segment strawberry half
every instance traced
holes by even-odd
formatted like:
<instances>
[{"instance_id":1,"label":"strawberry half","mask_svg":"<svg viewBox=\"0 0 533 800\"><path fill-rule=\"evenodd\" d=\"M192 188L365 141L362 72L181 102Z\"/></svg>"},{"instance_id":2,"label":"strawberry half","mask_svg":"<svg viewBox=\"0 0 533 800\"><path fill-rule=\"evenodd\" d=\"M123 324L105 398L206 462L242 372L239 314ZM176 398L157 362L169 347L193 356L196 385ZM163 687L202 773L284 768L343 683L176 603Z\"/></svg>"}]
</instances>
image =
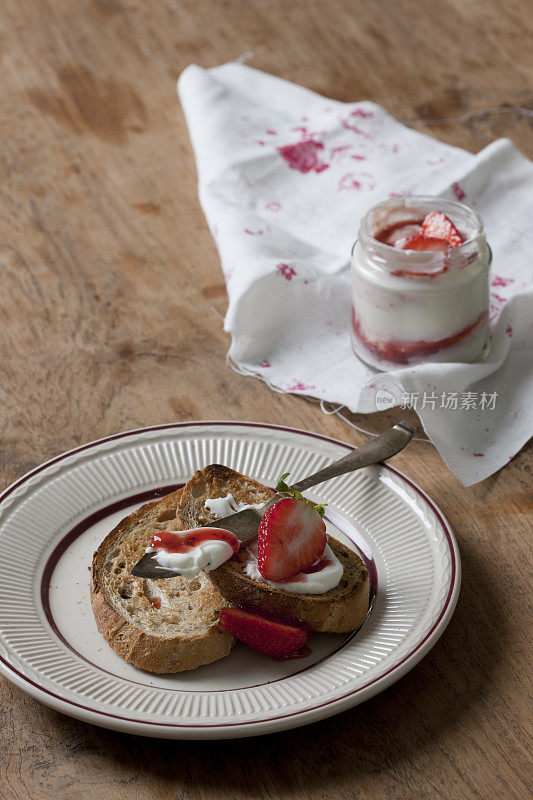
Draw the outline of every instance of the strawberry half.
<instances>
[{"instance_id":1,"label":"strawberry half","mask_svg":"<svg viewBox=\"0 0 533 800\"><path fill-rule=\"evenodd\" d=\"M258 613L238 608L225 607L220 610L220 622L221 626L242 642L258 652L278 659L282 659L295 653L303 647L308 637L308 632L303 628L293 624L277 621Z\"/></svg>"},{"instance_id":2,"label":"strawberry half","mask_svg":"<svg viewBox=\"0 0 533 800\"><path fill-rule=\"evenodd\" d=\"M426 238L438 239L445 240L452 247L456 247L463 243L463 237L450 220L444 213L435 211L428 214L425 218L422 224L422 235Z\"/></svg>"},{"instance_id":3,"label":"strawberry half","mask_svg":"<svg viewBox=\"0 0 533 800\"><path fill-rule=\"evenodd\" d=\"M394 246L396 249L420 251L443 251L448 249L450 245L448 241L444 239L422 236L424 235L413 235L401 238L395 241Z\"/></svg>"},{"instance_id":4,"label":"strawberry half","mask_svg":"<svg viewBox=\"0 0 533 800\"><path fill-rule=\"evenodd\" d=\"M293 497L286 497L273 504L262 517L258 532L258 567L262 577L275 581L280 581L310 567L322 557L327 541L324 523L320 514L311 502Z\"/></svg>"}]
</instances>

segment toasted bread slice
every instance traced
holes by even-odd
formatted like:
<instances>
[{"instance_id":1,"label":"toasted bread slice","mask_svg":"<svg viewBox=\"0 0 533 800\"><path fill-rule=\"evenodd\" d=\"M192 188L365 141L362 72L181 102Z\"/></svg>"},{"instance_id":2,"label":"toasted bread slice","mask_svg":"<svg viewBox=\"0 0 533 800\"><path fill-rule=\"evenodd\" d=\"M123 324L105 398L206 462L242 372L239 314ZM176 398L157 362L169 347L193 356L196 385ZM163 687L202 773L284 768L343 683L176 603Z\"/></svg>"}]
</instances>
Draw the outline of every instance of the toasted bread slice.
<instances>
[{"instance_id":1,"label":"toasted bread slice","mask_svg":"<svg viewBox=\"0 0 533 800\"><path fill-rule=\"evenodd\" d=\"M356 630L363 624L369 609L369 578L368 571L359 556L349 548L328 535L328 544L344 567L344 573L338 586L320 595L296 594L271 586L265 581L252 580L245 572L246 556L244 547L226 563L209 573L209 578L229 601L235 604L258 609L301 621L318 631L340 633ZM206 525L216 518L205 506L206 499L226 496L230 492L238 502L254 504L267 501L274 495L274 491L254 480L226 467L214 464L196 472L193 477L183 488L177 503L176 519L179 530Z\"/></svg>"},{"instance_id":2,"label":"toasted bread slice","mask_svg":"<svg viewBox=\"0 0 533 800\"><path fill-rule=\"evenodd\" d=\"M130 569L143 555L153 533L159 530L176 529L176 506L182 492L178 490L159 500L146 504L123 520L104 540L92 558L91 602L98 629L112 648L123 658L139 668L156 673L171 673L192 669L215 661L229 654L234 639L219 623L219 609L229 604L203 571L194 580L180 576L154 581L131 576Z\"/></svg>"},{"instance_id":3,"label":"toasted bread slice","mask_svg":"<svg viewBox=\"0 0 533 800\"><path fill-rule=\"evenodd\" d=\"M217 519L216 515L209 511L204 504L207 499L224 497L230 492L238 503L256 504L265 503L275 495L274 491L255 480L239 473L225 466L217 464L212 464L195 472L193 476L182 489L176 508L177 529L186 529L205 526Z\"/></svg>"}]
</instances>

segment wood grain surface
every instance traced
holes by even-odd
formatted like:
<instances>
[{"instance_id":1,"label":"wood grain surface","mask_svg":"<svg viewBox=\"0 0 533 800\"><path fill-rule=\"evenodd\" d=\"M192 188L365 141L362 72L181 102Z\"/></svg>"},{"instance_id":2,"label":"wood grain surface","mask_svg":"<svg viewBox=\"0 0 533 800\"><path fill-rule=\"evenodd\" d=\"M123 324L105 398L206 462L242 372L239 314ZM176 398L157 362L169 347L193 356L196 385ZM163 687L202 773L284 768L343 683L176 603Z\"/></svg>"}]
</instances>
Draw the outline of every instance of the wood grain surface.
<instances>
[{"instance_id":1,"label":"wood grain surface","mask_svg":"<svg viewBox=\"0 0 533 800\"><path fill-rule=\"evenodd\" d=\"M251 51L253 65L341 100L374 99L399 119L448 142L476 152L496 137L508 136L532 156L531 117L519 109L532 108L531 8L526 0L440 0L439 4L410 0L153 0L3 0L1 17L0 264L0 482L3 487L45 459L88 440L130 428L176 420L225 418L280 422L359 443L363 436L302 398L275 394L259 381L234 375L224 363L228 340L221 327L227 299L217 254L197 201L195 164L174 87L178 74L191 61L210 67ZM167 742L112 733L54 713L2 679L0 794L2 800L54 798L123 800L251 798L304 800L438 798L531 798L530 719L530 616L531 451L523 450L504 470L466 490L448 470L431 445L417 441L392 461L434 497L455 529L463 560L463 587L455 615L441 640L426 658L396 685L358 708L306 728L255 739L221 742ZM358 421L374 431L385 423L376 415Z\"/></svg>"}]
</instances>

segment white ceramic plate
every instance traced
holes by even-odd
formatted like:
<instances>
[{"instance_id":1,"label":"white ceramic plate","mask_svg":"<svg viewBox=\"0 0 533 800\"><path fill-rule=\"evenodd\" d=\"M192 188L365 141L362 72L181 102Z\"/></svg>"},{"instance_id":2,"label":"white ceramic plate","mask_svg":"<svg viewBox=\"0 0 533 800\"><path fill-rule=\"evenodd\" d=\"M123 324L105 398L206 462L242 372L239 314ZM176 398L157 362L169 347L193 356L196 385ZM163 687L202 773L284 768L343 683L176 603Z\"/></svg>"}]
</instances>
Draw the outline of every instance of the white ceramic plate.
<instances>
[{"instance_id":1,"label":"white ceramic plate","mask_svg":"<svg viewBox=\"0 0 533 800\"><path fill-rule=\"evenodd\" d=\"M460 563L456 542L443 515L422 490L390 466L371 467L327 482L307 492L310 497L327 503L327 530L359 551L369 565L375 602L364 626L355 636L315 635L310 642L312 652L306 658L277 663L238 644L227 658L189 673L159 676L140 671L118 657L97 632L90 605L88 569L94 549L119 520L133 509L187 481L196 469L218 461L272 486L288 470L295 481L345 454L350 446L317 434L256 423L198 422L160 426L118 434L78 448L50 461L24 476L0 495L0 670L10 680L37 699L62 712L91 723L131 733L168 738L230 738L271 732L307 724L354 706L386 688L412 668L435 643L449 621L459 593Z\"/></svg>"}]
</instances>

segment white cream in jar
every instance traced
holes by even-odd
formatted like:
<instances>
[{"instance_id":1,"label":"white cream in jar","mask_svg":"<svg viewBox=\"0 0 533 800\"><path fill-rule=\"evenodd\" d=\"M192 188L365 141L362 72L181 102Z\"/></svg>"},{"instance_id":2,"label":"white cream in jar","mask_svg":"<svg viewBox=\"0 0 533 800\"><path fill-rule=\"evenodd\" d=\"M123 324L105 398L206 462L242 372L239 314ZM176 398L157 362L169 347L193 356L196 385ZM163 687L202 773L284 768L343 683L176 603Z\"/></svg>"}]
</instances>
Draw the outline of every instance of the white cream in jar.
<instances>
[{"instance_id":1,"label":"white cream in jar","mask_svg":"<svg viewBox=\"0 0 533 800\"><path fill-rule=\"evenodd\" d=\"M363 220L352 255L351 267L352 285L352 344L355 352L364 362L382 371L424 362L472 362L482 359L488 351L489 331L489 271L491 256L481 220L475 211L460 203L436 197L410 197L386 201L371 209ZM396 235L406 237L416 233L428 213L441 211L460 232L463 241L456 246L444 246L424 250L398 249L394 244Z\"/></svg>"}]
</instances>

